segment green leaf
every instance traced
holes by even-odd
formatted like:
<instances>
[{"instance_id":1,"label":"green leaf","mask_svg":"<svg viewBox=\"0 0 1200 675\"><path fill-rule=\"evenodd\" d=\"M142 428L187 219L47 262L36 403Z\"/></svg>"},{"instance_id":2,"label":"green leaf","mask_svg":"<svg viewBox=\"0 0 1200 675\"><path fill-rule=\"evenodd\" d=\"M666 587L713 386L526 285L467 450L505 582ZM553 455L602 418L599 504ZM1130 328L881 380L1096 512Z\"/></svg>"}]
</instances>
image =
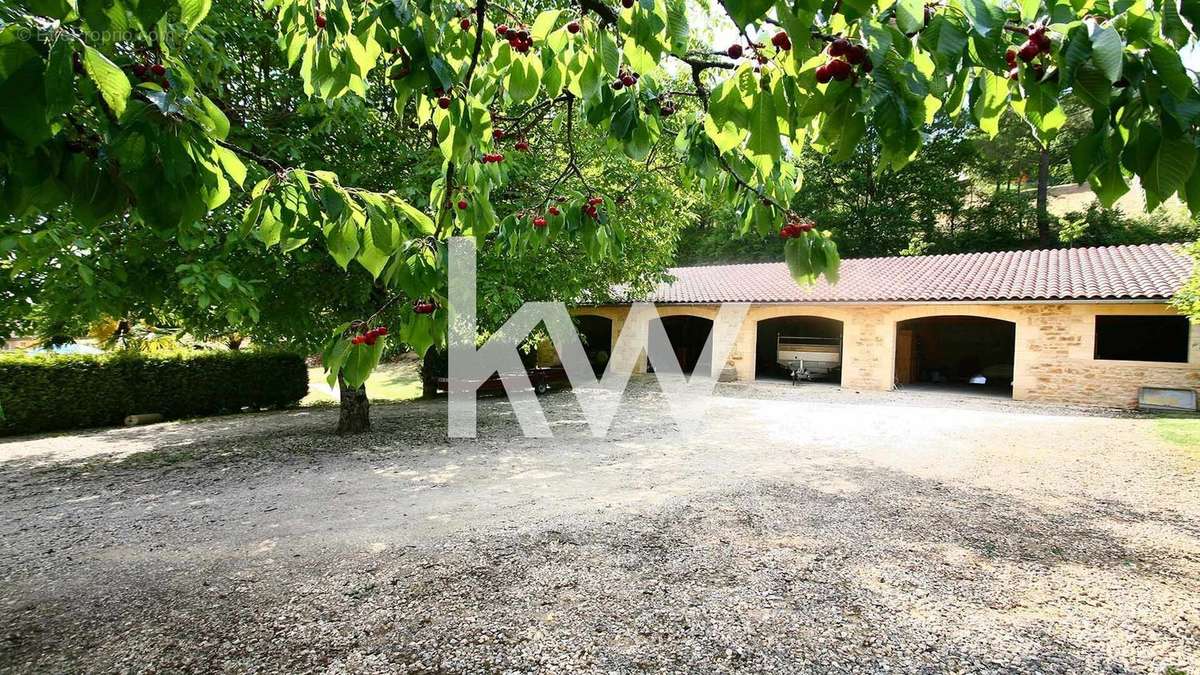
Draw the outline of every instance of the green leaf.
<instances>
[{"instance_id":1,"label":"green leaf","mask_svg":"<svg viewBox=\"0 0 1200 675\"><path fill-rule=\"evenodd\" d=\"M1200 214L1200 167L1194 169L1185 187L1186 202L1193 215Z\"/></svg>"},{"instance_id":2,"label":"green leaf","mask_svg":"<svg viewBox=\"0 0 1200 675\"><path fill-rule=\"evenodd\" d=\"M509 68L506 85L510 96L515 102L523 102L531 99L537 94L540 83L540 78L535 68L533 60L523 56L515 58Z\"/></svg>"},{"instance_id":3,"label":"green leaf","mask_svg":"<svg viewBox=\"0 0 1200 675\"><path fill-rule=\"evenodd\" d=\"M364 384L374 370L378 365L386 344L387 337L377 339L375 345L364 344L351 347L349 354L342 372L345 383L350 389L356 389Z\"/></svg>"},{"instance_id":4,"label":"green leaf","mask_svg":"<svg viewBox=\"0 0 1200 675\"><path fill-rule=\"evenodd\" d=\"M1024 82L1026 94L1024 105L1023 115L1030 124L1036 135L1043 143L1047 143L1054 138L1066 122L1066 115L1058 100L1056 87L1052 84L1032 82L1032 75L1027 73L1024 77L1029 79Z\"/></svg>"},{"instance_id":5,"label":"green leaf","mask_svg":"<svg viewBox=\"0 0 1200 675\"><path fill-rule=\"evenodd\" d=\"M82 60L85 70L100 92L105 102L118 117L123 114L131 91L130 82L122 70L100 52L89 46L85 46L85 52Z\"/></svg>"},{"instance_id":6,"label":"green leaf","mask_svg":"<svg viewBox=\"0 0 1200 675\"><path fill-rule=\"evenodd\" d=\"M814 280L811 251L811 244L808 235L786 240L784 247L785 260L792 278L798 283L804 285L811 284Z\"/></svg>"},{"instance_id":7,"label":"green leaf","mask_svg":"<svg viewBox=\"0 0 1200 675\"><path fill-rule=\"evenodd\" d=\"M1163 200L1167 199L1185 186L1195 167L1197 156L1197 150L1192 140L1185 138L1170 138L1163 136L1159 142L1150 162L1143 169L1139 176L1145 189Z\"/></svg>"},{"instance_id":8,"label":"green leaf","mask_svg":"<svg viewBox=\"0 0 1200 675\"><path fill-rule=\"evenodd\" d=\"M219 145L214 147L214 156L233 181L240 187L244 186L245 181L247 174L246 166L232 150Z\"/></svg>"},{"instance_id":9,"label":"green leaf","mask_svg":"<svg viewBox=\"0 0 1200 675\"><path fill-rule=\"evenodd\" d=\"M772 5L773 0L721 0L722 4L730 17L740 28L745 27L761 18Z\"/></svg>"},{"instance_id":10,"label":"green leaf","mask_svg":"<svg viewBox=\"0 0 1200 675\"><path fill-rule=\"evenodd\" d=\"M825 259L825 266L824 275L830 283L835 284L839 281L840 273L840 256L835 241L830 237L822 236L821 243Z\"/></svg>"},{"instance_id":11,"label":"green leaf","mask_svg":"<svg viewBox=\"0 0 1200 675\"><path fill-rule=\"evenodd\" d=\"M916 32L923 28L925 19L924 14L925 5L924 0L898 0L895 6L897 27L902 32L907 34Z\"/></svg>"},{"instance_id":12,"label":"green leaf","mask_svg":"<svg viewBox=\"0 0 1200 675\"><path fill-rule=\"evenodd\" d=\"M782 151L777 113L774 98L769 92L762 92L755 99L751 117L750 136L747 145L748 154L765 176L770 174Z\"/></svg>"},{"instance_id":13,"label":"green leaf","mask_svg":"<svg viewBox=\"0 0 1200 675\"><path fill-rule=\"evenodd\" d=\"M65 114L73 104L75 95L72 59L75 44L71 41L60 37L54 43L48 56L45 74L45 92L47 117L53 119Z\"/></svg>"},{"instance_id":14,"label":"green leaf","mask_svg":"<svg viewBox=\"0 0 1200 675\"><path fill-rule=\"evenodd\" d=\"M1009 90L1008 78L1004 77L982 69L976 80L977 95L973 96L972 112L981 130L988 134L990 138L995 138L999 132L999 125L1001 117L1007 106Z\"/></svg>"},{"instance_id":15,"label":"green leaf","mask_svg":"<svg viewBox=\"0 0 1200 675\"><path fill-rule=\"evenodd\" d=\"M1081 183L1087 179L1093 169L1105 138L1104 132L1100 131L1084 137L1072 147L1070 156L1073 176L1076 181Z\"/></svg>"},{"instance_id":16,"label":"green leaf","mask_svg":"<svg viewBox=\"0 0 1200 675\"><path fill-rule=\"evenodd\" d=\"M1089 64L1085 64L1076 74L1073 87L1073 92L1093 109L1107 109L1112 92L1112 85L1100 71Z\"/></svg>"},{"instance_id":17,"label":"green leaf","mask_svg":"<svg viewBox=\"0 0 1200 675\"><path fill-rule=\"evenodd\" d=\"M670 52L680 55L687 51L689 32L689 24L687 14L687 5L686 0L667 0L667 28Z\"/></svg>"},{"instance_id":18,"label":"green leaf","mask_svg":"<svg viewBox=\"0 0 1200 675\"><path fill-rule=\"evenodd\" d=\"M182 22L188 27L189 32L195 29L203 20L207 15L211 8L211 0L179 0L179 4Z\"/></svg>"},{"instance_id":19,"label":"green leaf","mask_svg":"<svg viewBox=\"0 0 1200 675\"><path fill-rule=\"evenodd\" d=\"M1003 11L994 0L963 0L964 10L974 29L979 35L987 37L995 30L1002 27L1006 19Z\"/></svg>"},{"instance_id":20,"label":"green leaf","mask_svg":"<svg viewBox=\"0 0 1200 675\"><path fill-rule=\"evenodd\" d=\"M1191 35L1179 12L1178 0L1162 0L1162 27L1163 35L1173 43L1177 48L1181 48L1187 44ZM1196 4L1195 0L1184 0L1185 3Z\"/></svg>"},{"instance_id":21,"label":"green leaf","mask_svg":"<svg viewBox=\"0 0 1200 675\"><path fill-rule=\"evenodd\" d=\"M616 42L610 34L606 31L602 31L597 35L598 45L598 51L600 63L608 77L615 77L619 74L621 58L621 54Z\"/></svg>"},{"instance_id":22,"label":"green leaf","mask_svg":"<svg viewBox=\"0 0 1200 675\"><path fill-rule=\"evenodd\" d=\"M1123 43L1119 32L1114 28L1106 28L1093 24L1090 35L1092 44L1091 57L1092 61L1096 66L1108 79L1110 83L1114 83L1122 77L1123 63Z\"/></svg>"},{"instance_id":23,"label":"green leaf","mask_svg":"<svg viewBox=\"0 0 1200 675\"><path fill-rule=\"evenodd\" d=\"M561 14L562 10L549 10L540 13L535 20L529 33L536 43L542 43L553 29Z\"/></svg>"},{"instance_id":24,"label":"green leaf","mask_svg":"<svg viewBox=\"0 0 1200 675\"><path fill-rule=\"evenodd\" d=\"M1171 93L1180 99L1186 99L1193 89L1193 83L1183 64L1178 51L1163 43L1155 41L1151 44L1149 54L1151 62L1159 77Z\"/></svg>"},{"instance_id":25,"label":"green leaf","mask_svg":"<svg viewBox=\"0 0 1200 675\"><path fill-rule=\"evenodd\" d=\"M407 202L403 200L396 200L396 206L412 224L416 226L424 235L433 234L436 229L434 222L430 217Z\"/></svg>"},{"instance_id":26,"label":"green leaf","mask_svg":"<svg viewBox=\"0 0 1200 675\"><path fill-rule=\"evenodd\" d=\"M330 254L339 266L345 269L358 253L360 248L358 234L358 229L352 221L348 220L333 227L327 236L327 242Z\"/></svg>"}]
</instances>

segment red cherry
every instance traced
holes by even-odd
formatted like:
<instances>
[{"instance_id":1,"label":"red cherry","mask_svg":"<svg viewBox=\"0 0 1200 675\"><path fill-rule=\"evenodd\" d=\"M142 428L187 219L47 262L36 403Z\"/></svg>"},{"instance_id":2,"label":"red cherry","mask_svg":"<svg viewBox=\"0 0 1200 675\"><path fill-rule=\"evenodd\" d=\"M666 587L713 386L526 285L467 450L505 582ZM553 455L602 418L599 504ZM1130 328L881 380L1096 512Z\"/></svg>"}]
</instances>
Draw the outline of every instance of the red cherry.
<instances>
[{"instance_id":1,"label":"red cherry","mask_svg":"<svg viewBox=\"0 0 1200 675\"><path fill-rule=\"evenodd\" d=\"M622 84L627 87L632 87L636 84L637 80L631 75L627 74L621 78Z\"/></svg>"},{"instance_id":2,"label":"red cherry","mask_svg":"<svg viewBox=\"0 0 1200 675\"><path fill-rule=\"evenodd\" d=\"M532 221L533 227L540 229L546 227L548 221L543 217L539 216Z\"/></svg>"},{"instance_id":3,"label":"red cherry","mask_svg":"<svg viewBox=\"0 0 1200 675\"><path fill-rule=\"evenodd\" d=\"M772 44L776 47L782 50L791 50L791 45L789 35L784 31L778 31L771 39Z\"/></svg>"},{"instance_id":4,"label":"red cherry","mask_svg":"<svg viewBox=\"0 0 1200 675\"><path fill-rule=\"evenodd\" d=\"M150 67L150 71L156 76L160 77L164 75L166 71L164 66L160 64L156 63Z\"/></svg>"},{"instance_id":5,"label":"red cherry","mask_svg":"<svg viewBox=\"0 0 1200 675\"><path fill-rule=\"evenodd\" d=\"M467 18L463 18L459 23L461 30L465 31L469 29L471 24L470 20Z\"/></svg>"},{"instance_id":6,"label":"red cherry","mask_svg":"<svg viewBox=\"0 0 1200 675\"><path fill-rule=\"evenodd\" d=\"M355 335L351 340L351 344L356 346L361 344L365 341L362 335Z\"/></svg>"},{"instance_id":7,"label":"red cherry","mask_svg":"<svg viewBox=\"0 0 1200 675\"><path fill-rule=\"evenodd\" d=\"M388 336L388 328L385 326L381 326L376 329L377 335L382 336Z\"/></svg>"},{"instance_id":8,"label":"red cherry","mask_svg":"<svg viewBox=\"0 0 1200 675\"><path fill-rule=\"evenodd\" d=\"M1053 44L1050 38L1046 34L1044 31L1038 33L1032 37L1032 41L1036 44L1042 52L1047 52L1051 51Z\"/></svg>"},{"instance_id":9,"label":"red cherry","mask_svg":"<svg viewBox=\"0 0 1200 675\"><path fill-rule=\"evenodd\" d=\"M1008 75L1009 79L1016 82L1019 78L1019 68L1015 66L1009 70Z\"/></svg>"},{"instance_id":10,"label":"red cherry","mask_svg":"<svg viewBox=\"0 0 1200 675\"><path fill-rule=\"evenodd\" d=\"M369 346L374 346L377 341L377 336L372 333L368 333L365 337L364 342Z\"/></svg>"},{"instance_id":11,"label":"red cherry","mask_svg":"<svg viewBox=\"0 0 1200 675\"><path fill-rule=\"evenodd\" d=\"M1021 48L1018 53L1019 58L1023 61L1028 63L1034 59L1041 51L1041 50L1037 43L1032 40L1025 43Z\"/></svg>"},{"instance_id":12,"label":"red cherry","mask_svg":"<svg viewBox=\"0 0 1200 675\"><path fill-rule=\"evenodd\" d=\"M869 58L862 63L861 68L864 73L868 73L872 72L874 66L872 62Z\"/></svg>"},{"instance_id":13,"label":"red cherry","mask_svg":"<svg viewBox=\"0 0 1200 675\"><path fill-rule=\"evenodd\" d=\"M493 139L500 140L504 138L505 134L504 130L498 129L493 130Z\"/></svg>"},{"instance_id":14,"label":"red cherry","mask_svg":"<svg viewBox=\"0 0 1200 675\"><path fill-rule=\"evenodd\" d=\"M144 77L147 71L147 67L143 64L135 64L133 67L133 71L136 76L140 77Z\"/></svg>"},{"instance_id":15,"label":"red cherry","mask_svg":"<svg viewBox=\"0 0 1200 675\"><path fill-rule=\"evenodd\" d=\"M567 27L568 31L572 34L576 34L580 32L581 26L578 21L571 21Z\"/></svg>"},{"instance_id":16,"label":"red cherry","mask_svg":"<svg viewBox=\"0 0 1200 675\"><path fill-rule=\"evenodd\" d=\"M814 223L806 221L802 221L794 225L798 231L798 232L802 233L810 231L814 229Z\"/></svg>"},{"instance_id":17,"label":"red cherry","mask_svg":"<svg viewBox=\"0 0 1200 675\"><path fill-rule=\"evenodd\" d=\"M468 206L468 202L464 199L460 199L457 203L457 208L460 210L465 210Z\"/></svg>"},{"instance_id":18,"label":"red cherry","mask_svg":"<svg viewBox=\"0 0 1200 675\"><path fill-rule=\"evenodd\" d=\"M635 3L635 0L622 0L622 5L624 8L629 9L633 7Z\"/></svg>"},{"instance_id":19,"label":"red cherry","mask_svg":"<svg viewBox=\"0 0 1200 675\"><path fill-rule=\"evenodd\" d=\"M742 44L735 43L728 47L727 52L726 52L729 57L735 59L740 58L743 54L744 50Z\"/></svg>"},{"instance_id":20,"label":"red cherry","mask_svg":"<svg viewBox=\"0 0 1200 675\"><path fill-rule=\"evenodd\" d=\"M437 102L438 106L442 109L448 109L451 104L451 99L448 97L443 95L438 98Z\"/></svg>"},{"instance_id":21,"label":"red cherry","mask_svg":"<svg viewBox=\"0 0 1200 675\"><path fill-rule=\"evenodd\" d=\"M327 23L327 20L324 14L320 12L318 12L315 17L315 24L318 29L324 29Z\"/></svg>"},{"instance_id":22,"label":"red cherry","mask_svg":"<svg viewBox=\"0 0 1200 675\"><path fill-rule=\"evenodd\" d=\"M866 59L867 55L866 49L860 44L857 44L852 46L848 53L846 55L846 60L853 65L857 65L861 63Z\"/></svg>"},{"instance_id":23,"label":"red cherry","mask_svg":"<svg viewBox=\"0 0 1200 675\"><path fill-rule=\"evenodd\" d=\"M790 238L794 236L796 231L793 224L790 223L783 226L780 230L779 234L781 238Z\"/></svg>"},{"instance_id":24,"label":"red cherry","mask_svg":"<svg viewBox=\"0 0 1200 675\"><path fill-rule=\"evenodd\" d=\"M832 56L842 56L848 53L851 48L851 43L844 38L838 38L829 44L828 53Z\"/></svg>"},{"instance_id":25,"label":"red cherry","mask_svg":"<svg viewBox=\"0 0 1200 675\"><path fill-rule=\"evenodd\" d=\"M829 64L827 63L817 68L815 74L817 83L826 84L832 80L832 74L829 68Z\"/></svg>"},{"instance_id":26,"label":"red cherry","mask_svg":"<svg viewBox=\"0 0 1200 675\"><path fill-rule=\"evenodd\" d=\"M833 79L840 81L847 80L852 73L851 65L845 61L839 60L832 60L826 65Z\"/></svg>"},{"instance_id":27,"label":"red cherry","mask_svg":"<svg viewBox=\"0 0 1200 675\"><path fill-rule=\"evenodd\" d=\"M168 91L170 88L170 82L164 77L160 82L160 86L164 91Z\"/></svg>"},{"instance_id":28,"label":"red cherry","mask_svg":"<svg viewBox=\"0 0 1200 675\"><path fill-rule=\"evenodd\" d=\"M498 35L502 37L506 37L509 31L509 27L505 24L502 24L497 27L496 31Z\"/></svg>"},{"instance_id":29,"label":"red cherry","mask_svg":"<svg viewBox=\"0 0 1200 675\"><path fill-rule=\"evenodd\" d=\"M560 215L560 211L558 207L556 206L550 206L549 211L550 215L555 216L556 216Z\"/></svg>"},{"instance_id":30,"label":"red cherry","mask_svg":"<svg viewBox=\"0 0 1200 675\"><path fill-rule=\"evenodd\" d=\"M1011 66L1015 66L1017 61L1018 56L1017 49L1011 46L1005 53L1005 57L1006 63Z\"/></svg>"}]
</instances>

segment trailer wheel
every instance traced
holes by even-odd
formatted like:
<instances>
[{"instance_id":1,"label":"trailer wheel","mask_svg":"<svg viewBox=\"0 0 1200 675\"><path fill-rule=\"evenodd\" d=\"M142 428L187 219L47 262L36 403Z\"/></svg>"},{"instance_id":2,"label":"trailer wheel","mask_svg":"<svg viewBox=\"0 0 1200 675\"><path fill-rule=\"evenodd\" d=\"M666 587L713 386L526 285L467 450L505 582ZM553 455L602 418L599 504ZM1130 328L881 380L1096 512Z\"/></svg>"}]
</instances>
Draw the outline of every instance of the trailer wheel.
<instances>
[{"instance_id":1,"label":"trailer wheel","mask_svg":"<svg viewBox=\"0 0 1200 675\"><path fill-rule=\"evenodd\" d=\"M542 395L548 392L549 390L548 384L543 380L539 380L535 385L535 391L537 395Z\"/></svg>"}]
</instances>

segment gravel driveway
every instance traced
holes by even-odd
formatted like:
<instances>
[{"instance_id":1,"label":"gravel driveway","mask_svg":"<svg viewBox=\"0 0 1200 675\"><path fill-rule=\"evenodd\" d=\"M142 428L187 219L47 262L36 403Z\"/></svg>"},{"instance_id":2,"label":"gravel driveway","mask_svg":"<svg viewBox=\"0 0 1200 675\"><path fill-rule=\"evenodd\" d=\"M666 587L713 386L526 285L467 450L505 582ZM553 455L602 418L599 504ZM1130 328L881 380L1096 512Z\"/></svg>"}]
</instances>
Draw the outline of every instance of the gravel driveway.
<instances>
[{"instance_id":1,"label":"gravel driveway","mask_svg":"<svg viewBox=\"0 0 1200 675\"><path fill-rule=\"evenodd\" d=\"M1200 455L1158 440L1152 419L996 401L916 394L858 394L817 386L724 385L699 434L678 436L653 385L635 382L609 439L592 439L569 392L543 398L556 439L522 439L505 400L488 400L480 413L480 439L447 441L444 402L419 402L374 408L375 433L345 440L330 434L336 410L314 409L0 442L0 668L17 671L626 672L875 672L1129 672L1200 671Z\"/></svg>"}]
</instances>

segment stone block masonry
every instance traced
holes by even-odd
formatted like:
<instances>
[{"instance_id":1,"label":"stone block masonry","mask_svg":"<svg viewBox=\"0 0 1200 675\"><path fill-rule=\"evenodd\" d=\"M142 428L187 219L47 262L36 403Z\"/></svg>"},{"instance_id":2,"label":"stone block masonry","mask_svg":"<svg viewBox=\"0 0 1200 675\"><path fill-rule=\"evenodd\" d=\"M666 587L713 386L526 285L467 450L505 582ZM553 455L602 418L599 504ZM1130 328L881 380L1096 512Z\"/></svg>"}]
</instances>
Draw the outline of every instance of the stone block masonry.
<instances>
[{"instance_id":1,"label":"stone block masonry","mask_svg":"<svg viewBox=\"0 0 1200 675\"><path fill-rule=\"evenodd\" d=\"M824 318L842 322L842 388L862 390L889 390L895 387L897 323L911 319L942 316L968 316L1001 320L1015 325L1013 397L1024 400L1129 408L1136 405L1139 387L1149 386L1200 390L1200 326L1190 325L1187 363L1097 360L1094 356L1096 317L1106 315L1170 316L1176 313L1163 302L1114 302L990 303L963 302L939 304L841 304L833 303L753 304L740 328L728 364L714 364L718 371L725 365L734 367L740 380L755 379L758 324L763 320L788 316ZM603 316L612 320L614 344L621 331L633 329L644 335L645 327L627 326L628 305L577 307L573 313ZM659 305L660 316L689 315L712 319L716 316L716 305ZM637 368L644 371L646 361L642 357Z\"/></svg>"}]
</instances>

